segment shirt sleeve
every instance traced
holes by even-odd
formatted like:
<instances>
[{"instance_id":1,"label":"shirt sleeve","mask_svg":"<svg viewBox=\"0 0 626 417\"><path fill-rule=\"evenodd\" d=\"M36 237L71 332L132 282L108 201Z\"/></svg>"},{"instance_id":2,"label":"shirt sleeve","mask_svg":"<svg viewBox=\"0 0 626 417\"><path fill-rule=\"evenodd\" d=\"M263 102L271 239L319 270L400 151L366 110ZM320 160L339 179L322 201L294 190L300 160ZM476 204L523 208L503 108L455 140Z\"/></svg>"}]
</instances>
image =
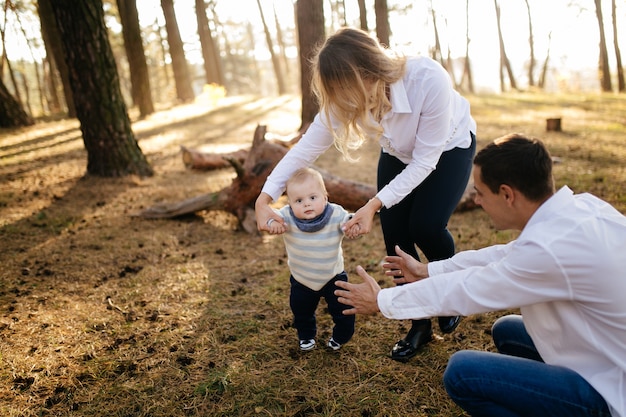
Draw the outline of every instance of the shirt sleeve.
<instances>
[{"instance_id":1,"label":"shirt sleeve","mask_svg":"<svg viewBox=\"0 0 626 417\"><path fill-rule=\"evenodd\" d=\"M570 299L572 295L566 276L552 252L544 246L536 242L519 243L499 260L490 262L482 266L478 265L443 273L409 284L381 290L378 295L378 303L380 310L385 317L396 319L415 319L439 316L458 315L468 315L515 308L548 300ZM497 251L489 254L495 255Z\"/></svg>"},{"instance_id":2,"label":"shirt sleeve","mask_svg":"<svg viewBox=\"0 0 626 417\"><path fill-rule=\"evenodd\" d=\"M342 234L344 232L342 228L345 223L350 220L353 215L353 213L351 213L346 210L342 206L335 203L330 203L335 206L335 210L340 213L341 219L341 220L338 226Z\"/></svg>"},{"instance_id":3,"label":"shirt sleeve","mask_svg":"<svg viewBox=\"0 0 626 417\"><path fill-rule=\"evenodd\" d=\"M470 250L459 252L452 257L444 260L430 262L427 266L428 268L429 276L432 276L454 271L466 269L475 266L485 266L492 262L500 260L510 251L513 246L514 241L507 244L495 245L477 250Z\"/></svg>"},{"instance_id":4,"label":"shirt sleeve","mask_svg":"<svg viewBox=\"0 0 626 417\"><path fill-rule=\"evenodd\" d=\"M331 133L318 114L301 139L287 153L279 162L268 177L263 187L262 191L271 196L273 200L277 200L281 196L284 191L286 182L291 175L298 169L309 166L334 143Z\"/></svg>"}]
</instances>

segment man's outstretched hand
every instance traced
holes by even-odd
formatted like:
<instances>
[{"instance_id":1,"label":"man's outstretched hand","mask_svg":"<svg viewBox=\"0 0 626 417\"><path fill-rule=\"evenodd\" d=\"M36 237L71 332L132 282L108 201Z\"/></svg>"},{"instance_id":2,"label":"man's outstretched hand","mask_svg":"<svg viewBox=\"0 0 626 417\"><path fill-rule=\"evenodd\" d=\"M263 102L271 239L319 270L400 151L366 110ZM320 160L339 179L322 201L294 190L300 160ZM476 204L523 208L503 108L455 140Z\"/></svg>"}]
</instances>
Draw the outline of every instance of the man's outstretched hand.
<instances>
[{"instance_id":1,"label":"man's outstretched hand","mask_svg":"<svg viewBox=\"0 0 626 417\"><path fill-rule=\"evenodd\" d=\"M334 292L338 297L339 302L353 307L343 311L343 314L349 315L360 314L376 314L379 310L377 300L378 293L380 292L381 288L373 277L368 274L361 266L357 266L356 271L358 275L362 278L364 282L357 284L337 280L336 285L341 288Z\"/></svg>"},{"instance_id":2,"label":"man's outstretched hand","mask_svg":"<svg viewBox=\"0 0 626 417\"><path fill-rule=\"evenodd\" d=\"M396 244L395 249L397 256L386 256L385 259L386 263L382 265L385 270L385 275L392 277L394 279L394 283L399 284L411 283L429 277L428 268L426 264L420 262L407 253L400 249Z\"/></svg>"}]
</instances>

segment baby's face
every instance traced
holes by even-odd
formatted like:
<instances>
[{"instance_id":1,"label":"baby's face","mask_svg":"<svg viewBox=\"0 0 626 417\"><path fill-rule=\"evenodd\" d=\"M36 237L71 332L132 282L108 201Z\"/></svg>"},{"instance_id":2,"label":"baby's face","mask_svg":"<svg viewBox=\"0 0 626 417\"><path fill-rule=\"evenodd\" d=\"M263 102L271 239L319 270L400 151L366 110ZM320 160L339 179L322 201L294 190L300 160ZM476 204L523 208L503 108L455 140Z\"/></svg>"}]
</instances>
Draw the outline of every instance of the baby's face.
<instances>
[{"instance_id":1,"label":"baby's face","mask_svg":"<svg viewBox=\"0 0 626 417\"><path fill-rule=\"evenodd\" d=\"M294 214L298 219L307 220L313 219L322 214L327 202L327 198L319 184L315 179L309 178L299 183L291 184L290 185L287 193L289 204Z\"/></svg>"}]
</instances>

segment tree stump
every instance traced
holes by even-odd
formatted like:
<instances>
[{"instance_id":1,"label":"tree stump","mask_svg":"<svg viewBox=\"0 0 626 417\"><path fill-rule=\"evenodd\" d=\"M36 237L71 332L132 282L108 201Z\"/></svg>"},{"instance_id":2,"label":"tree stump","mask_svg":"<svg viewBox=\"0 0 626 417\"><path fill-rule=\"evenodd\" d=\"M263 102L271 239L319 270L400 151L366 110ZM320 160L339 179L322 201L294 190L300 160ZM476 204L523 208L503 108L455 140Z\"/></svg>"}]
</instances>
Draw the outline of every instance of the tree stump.
<instances>
[{"instance_id":1,"label":"tree stump","mask_svg":"<svg viewBox=\"0 0 626 417\"><path fill-rule=\"evenodd\" d=\"M561 118L550 118L546 119L546 131L551 131L560 132L562 131L561 124Z\"/></svg>"}]
</instances>

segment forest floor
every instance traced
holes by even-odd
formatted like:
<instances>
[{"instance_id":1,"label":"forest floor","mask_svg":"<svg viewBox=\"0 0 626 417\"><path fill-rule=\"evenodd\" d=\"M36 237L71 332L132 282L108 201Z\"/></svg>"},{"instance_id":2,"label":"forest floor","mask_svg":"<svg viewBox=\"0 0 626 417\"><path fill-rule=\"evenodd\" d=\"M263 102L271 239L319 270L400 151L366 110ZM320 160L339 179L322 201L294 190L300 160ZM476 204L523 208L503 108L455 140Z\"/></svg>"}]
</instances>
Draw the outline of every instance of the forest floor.
<instances>
[{"instance_id":1,"label":"forest floor","mask_svg":"<svg viewBox=\"0 0 626 417\"><path fill-rule=\"evenodd\" d=\"M336 353L320 348L304 354L299 351L288 302L288 273L282 238L246 234L229 213L214 211L168 220L149 220L134 216L141 210L162 202L174 202L227 187L235 175L231 169L204 172L185 169L179 146L214 152L226 152L250 145L257 124L266 125L271 134L289 136L299 128L299 99L294 97L229 97L216 101L198 99L197 103L164 109L143 120L133 120L133 131L155 171L154 177L109 179L85 177L86 157L77 120L43 121L27 128L0 132L0 416L463 416L463 412L448 399L440 379L450 354L461 349L493 349L489 333L494 319L513 310L466 317L454 333L437 337L406 365L388 358L390 347L406 332L408 323L375 316L357 318L357 330L353 340ZM574 96L514 95L470 97L478 127L479 148L504 133L519 132L543 138L558 162L554 167L558 187L566 183L577 192L589 191L607 200L626 213L626 98L610 95ZM512 240L516 233L495 231L483 210L454 213L449 225L460 251ZM378 222L372 234L344 244L347 271L353 281L359 281L353 269L360 263L385 286L390 286L379 265L384 253ZM368 143L357 164L344 163L335 150L327 152L316 164L336 175L373 184L378 147ZM327 341L332 322L321 305L318 313L319 343ZM562 117L563 132L545 132L546 118Z\"/></svg>"}]
</instances>

